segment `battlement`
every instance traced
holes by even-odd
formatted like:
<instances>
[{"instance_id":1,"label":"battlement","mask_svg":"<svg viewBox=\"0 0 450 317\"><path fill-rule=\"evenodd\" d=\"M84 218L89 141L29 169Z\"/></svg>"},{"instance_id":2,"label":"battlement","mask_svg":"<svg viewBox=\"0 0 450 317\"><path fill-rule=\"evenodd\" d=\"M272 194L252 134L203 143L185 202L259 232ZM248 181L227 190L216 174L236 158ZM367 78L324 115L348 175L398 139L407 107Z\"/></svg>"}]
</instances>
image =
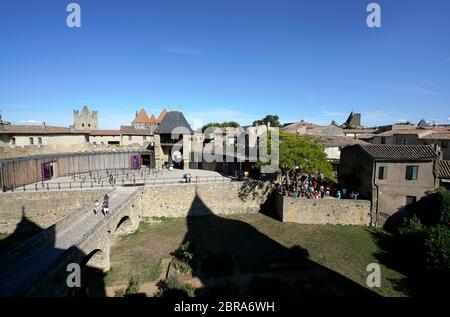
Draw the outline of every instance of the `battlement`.
<instances>
[{"instance_id":1,"label":"battlement","mask_svg":"<svg viewBox=\"0 0 450 317\"><path fill-rule=\"evenodd\" d=\"M74 127L75 129L86 130L94 130L98 129L98 111L94 111L90 112L88 106L86 105L82 108L81 115L79 110L75 110L73 111L74 121Z\"/></svg>"}]
</instances>

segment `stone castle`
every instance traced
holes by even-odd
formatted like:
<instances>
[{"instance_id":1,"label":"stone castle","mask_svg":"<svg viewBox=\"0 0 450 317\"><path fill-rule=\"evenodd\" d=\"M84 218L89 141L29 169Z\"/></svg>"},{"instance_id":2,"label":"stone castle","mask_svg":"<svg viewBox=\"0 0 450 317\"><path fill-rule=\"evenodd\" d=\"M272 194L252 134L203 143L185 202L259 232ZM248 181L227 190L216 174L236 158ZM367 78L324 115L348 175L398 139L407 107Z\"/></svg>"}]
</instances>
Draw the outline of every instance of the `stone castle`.
<instances>
[{"instance_id":1,"label":"stone castle","mask_svg":"<svg viewBox=\"0 0 450 317\"><path fill-rule=\"evenodd\" d=\"M98 128L98 113L99 112L95 111L90 112L88 106L85 105L82 110L80 115L78 110L73 110L74 123L73 127L76 129L81 130L97 130Z\"/></svg>"}]
</instances>

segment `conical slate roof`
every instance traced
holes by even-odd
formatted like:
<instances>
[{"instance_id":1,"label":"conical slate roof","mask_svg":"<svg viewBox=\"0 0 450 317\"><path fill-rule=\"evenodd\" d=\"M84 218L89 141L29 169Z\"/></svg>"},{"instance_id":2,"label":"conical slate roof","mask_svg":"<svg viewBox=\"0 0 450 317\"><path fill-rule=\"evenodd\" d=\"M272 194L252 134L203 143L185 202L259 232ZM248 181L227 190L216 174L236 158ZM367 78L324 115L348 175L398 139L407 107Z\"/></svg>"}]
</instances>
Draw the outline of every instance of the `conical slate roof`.
<instances>
[{"instance_id":1,"label":"conical slate roof","mask_svg":"<svg viewBox=\"0 0 450 317\"><path fill-rule=\"evenodd\" d=\"M190 126L186 119L182 113L178 111L168 111L161 122L154 132L156 134L170 134L177 128L182 127L186 128L189 132L190 133L182 133L185 134L190 134L194 133Z\"/></svg>"},{"instance_id":2,"label":"conical slate roof","mask_svg":"<svg viewBox=\"0 0 450 317\"><path fill-rule=\"evenodd\" d=\"M423 119L422 118L418 124L418 127L427 127L428 125L428 123Z\"/></svg>"}]
</instances>

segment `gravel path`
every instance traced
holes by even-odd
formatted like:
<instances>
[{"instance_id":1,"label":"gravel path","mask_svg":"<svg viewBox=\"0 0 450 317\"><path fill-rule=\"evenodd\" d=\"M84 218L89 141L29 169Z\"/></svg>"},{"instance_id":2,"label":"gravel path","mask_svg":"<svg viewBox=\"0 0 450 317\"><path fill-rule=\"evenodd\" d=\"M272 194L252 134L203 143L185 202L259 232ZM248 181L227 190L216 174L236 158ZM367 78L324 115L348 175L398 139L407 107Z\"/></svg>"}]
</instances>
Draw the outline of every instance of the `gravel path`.
<instances>
[{"instance_id":1,"label":"gravel path","mask_svg":"<svg viewBox=\"0 0 450 317\"><path fill-rule=\"evenodd\" d=\"M12 296L29 284L35 279L59 257L68 249L75 244L98 223L102 221L106 221L110 218L101 214L94 216L92 206L87 206L85 216L72 224L68 229L61 233L59 233L45 242L29 251L26 257L15 263L11 263L5 267L0 268L0 296ZM110 212L114 212L115 208L127 200L137 191L137 188L118 188L110 195ZM102 201L102 197L99 197L100 205ZM23 248L28 247L24 244Z\"/></svg>"}]
</instances>

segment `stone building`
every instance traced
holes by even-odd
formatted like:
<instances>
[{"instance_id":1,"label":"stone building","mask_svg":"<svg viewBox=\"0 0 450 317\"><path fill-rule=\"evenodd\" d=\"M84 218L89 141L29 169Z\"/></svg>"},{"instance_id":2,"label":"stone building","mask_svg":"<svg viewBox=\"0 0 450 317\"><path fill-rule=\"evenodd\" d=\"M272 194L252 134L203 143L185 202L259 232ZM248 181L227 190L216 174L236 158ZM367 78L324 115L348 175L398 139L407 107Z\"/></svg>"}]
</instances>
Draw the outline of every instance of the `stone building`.
<instances>
[{"instance_id":1,"label":"stone building","mask_svg":"<svg viewBox=\"0 0 450 317\"><path fill-rule=\"evenodd\" d=\"M359 113L355 113L351 112L345 123L342 125L346 128L355 128L357 129L361 128L361 114Z\"/></svg>"},{"instance_id":2,"label":"stone building","mask_svg":"<svg viewBox=\"0 0 450 317\"><path fill-rule=\"evenodd\" d=\"M369 142L375 144L386 144L409 145L430 145L440 148L441 155L441 159L446 160L450 160L450 149L449 145L450 139L450 128L445 126L431 126L433 127L419 126L397 125L386 131L380 132L375 134L370 138Z\"/></svg>"},{"instance_id":3,"label":"stone building","mask_svg":"<svg viewBox=\"0 0 450 317\"><path fill-rule=\"evenodd\" d=\"M155 152L156 166L161 167L165 164L174 164L174 167L185 169L189 168L189 162L191 154L193 136L192 138L193 131L183 114L178 111L168 111L165 115L154 132L155 136Z\"/></svg>"},{"instance_id":4,"label":"stone building","mask_svg":"<svg viewBox=\"0 0 450 317\"><path fill-rule=\"evenodd\" d=\"M89 135L89 141L91 145L98 146L142 146L142 147L150 145L154 143L154 135L153 130L149 129L137 129L132 126L121 126L119 130L96 130L92 131Z\"/></svg>"},{"instance_id":5,"label":"stone building","mask_svg":"<svg viewBox=\"0 0 450 317\"><path fill-rule=\"evenodd\" d=\"M80 115L78 110L73 110L74 122L73 126L75 129L82 130L94 130L98 129L98 112L93 110L91 114L88 107L88 106L85 105L82 110Z\"/></svg>"},{"instance_id":6,"label":"stone building","mask_svg":"<svg viewBox=\"0 0 450 317\"><path fill-rule=\"evenodd\" d=\"M339 173L339 169L341 158L341 153L342 149L348 146L359 144L369 144L359 139L344 137L334 137L322 137L324 145L324 151L327 156L327 160L332 164L333 170L333 176L338 178Z\"/></svg>"},{"instance_id":7,"label":"stone building","mask_svg":"<svg viewBox=\"0 0 450 317\"><path fill-rule=\"evenodd\" d=\"M141 108L136 114L135 118L132 122L132 126L136 129L149 129L150 127L150 121L145 109Z\"/></svg>"},{"instance_id":8,"label":"stone building","mask_svg":"<svg viewBox=\"0 0 450 317\"><path fill-rule=\"evenodd\" d=\"M281 128L281 131L285 132L292 133L299 135L327 136L343 136L343 129L334 125L323 126L311 123L304 121L296 122L287 125Z\"/></svg>"},{"instance_id":9,"label":"stone building","mask_svg":"<svg viewBox=\"0 0 450 317\"><path fill-rule=\"evenodd\" d=\"M343 148L341 154L339 181L341 185L349 190L358 192L361 199L370 199L372 203L371 218L371 224L382 227L387 222L394 223L403 217L408 210L408 206L415 203L430 192L436 189L439 184L438 174L439 166L439 155L432 147L423 145L355 145Z\"/></svg>"},{"instance_id":10,"label":"stone building","mask_svg":"<svg viewBox=\"0 0 450 317\"><path fill-rule=\"evenodd\" d=\"M17 147L35 147L42 146L69 147L77 145L84 145L88 144L90 132L85 130L77 130L73 128L69 128L49 126L44 123L41 125L7 125L0 132L0 147L16 148Z\"/></svg>"}]
</instances>

